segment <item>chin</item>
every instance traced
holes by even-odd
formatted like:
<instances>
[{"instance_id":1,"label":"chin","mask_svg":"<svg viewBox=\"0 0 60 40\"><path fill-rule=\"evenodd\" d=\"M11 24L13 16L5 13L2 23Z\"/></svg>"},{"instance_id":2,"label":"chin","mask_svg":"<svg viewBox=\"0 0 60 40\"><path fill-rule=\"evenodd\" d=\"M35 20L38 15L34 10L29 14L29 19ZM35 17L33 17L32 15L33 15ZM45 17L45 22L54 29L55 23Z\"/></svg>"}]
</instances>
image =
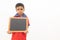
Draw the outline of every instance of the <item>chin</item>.
<instances>
[{"instance_id":1,"label":"chin","mask_svg":"<svg viewBox=\"0 0 60 40\"><path fill-rule=\"evenodd\" d=\"M17 13L20 14L24 14L22 13Z\"/></svg>"}]
</instances>

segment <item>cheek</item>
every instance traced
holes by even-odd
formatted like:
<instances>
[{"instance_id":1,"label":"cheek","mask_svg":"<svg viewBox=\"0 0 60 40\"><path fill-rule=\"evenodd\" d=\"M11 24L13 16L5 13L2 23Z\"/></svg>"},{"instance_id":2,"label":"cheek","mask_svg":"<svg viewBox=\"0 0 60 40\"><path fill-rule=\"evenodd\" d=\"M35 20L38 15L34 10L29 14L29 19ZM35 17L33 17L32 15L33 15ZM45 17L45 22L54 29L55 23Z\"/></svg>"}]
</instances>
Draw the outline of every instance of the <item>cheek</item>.
<instances>
[{"instance_id":1,"label":"cheek","mask_svg":"<svg viewBox=\"0 0 60 40\"><path fill-rule=\"evenodd\" d=\"M18 12L20 12L20 10L15 11Z\"/></svg>"},{"instance_id":2,"label":"cheek","mask_svg":"<svg viewBox=\"0 0 60 40\"><path fill-rule=\"evenodd\" d=\"M20 11L15 11L18 13Z\"/></svg>"}]
</instances>

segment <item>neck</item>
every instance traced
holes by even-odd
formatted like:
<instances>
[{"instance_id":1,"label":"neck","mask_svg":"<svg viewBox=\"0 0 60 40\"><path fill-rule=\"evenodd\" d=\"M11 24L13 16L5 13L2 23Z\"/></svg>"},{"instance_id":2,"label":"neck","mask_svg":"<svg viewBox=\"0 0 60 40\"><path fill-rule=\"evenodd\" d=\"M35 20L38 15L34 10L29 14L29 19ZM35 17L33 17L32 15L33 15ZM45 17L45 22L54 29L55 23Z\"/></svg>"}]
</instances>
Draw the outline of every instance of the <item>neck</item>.
<instances>
[{"instance_id":1,"label":"neck","mask_svg":"<svg viewBox=\"0 0 60 40\"><path fill-rule=\"evenodd\" d=\"M22 16L24 14L19 14L19 16Z\"/></svg>"}]
</instances>

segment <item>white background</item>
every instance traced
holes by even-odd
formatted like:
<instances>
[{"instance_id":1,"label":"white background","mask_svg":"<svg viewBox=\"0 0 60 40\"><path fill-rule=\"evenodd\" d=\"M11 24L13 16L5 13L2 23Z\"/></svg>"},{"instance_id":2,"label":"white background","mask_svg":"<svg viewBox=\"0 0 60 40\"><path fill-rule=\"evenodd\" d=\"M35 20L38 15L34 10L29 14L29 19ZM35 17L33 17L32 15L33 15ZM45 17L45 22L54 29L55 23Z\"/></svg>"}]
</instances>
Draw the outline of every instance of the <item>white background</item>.
<instances>
[{"instance_id":1,"label":"white background","mask_svg":"<svg viewBox=\"0 0 60 40\"><path fill-rule=\"evenodd\" d=\"M7 34L8 25L9 17L14 16L16 13L15 8L15 4L20 2L24 4L25 6L25 13L29 18L30 22L29 33L27 35L27 40L60 40L60 0L0 0L0 40L11 40L11 34Z\"/></svg>"}]
</instances>

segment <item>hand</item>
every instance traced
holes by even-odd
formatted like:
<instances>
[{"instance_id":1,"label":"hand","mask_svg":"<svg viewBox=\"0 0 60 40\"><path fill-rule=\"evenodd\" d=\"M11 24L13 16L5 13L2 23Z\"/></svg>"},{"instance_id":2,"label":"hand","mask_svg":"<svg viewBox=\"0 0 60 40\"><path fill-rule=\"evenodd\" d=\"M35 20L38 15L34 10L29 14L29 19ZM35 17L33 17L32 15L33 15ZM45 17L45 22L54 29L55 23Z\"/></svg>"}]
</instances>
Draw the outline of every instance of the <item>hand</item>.
<instances>
[{"instance_id":1,"label":"hand","mask_svg":"<svg viewBox=\"0 0 60 40\"><path fill-rule=\"evenodd\" d=\"M23 32L26 33L28 33L28 31Z\"/></svg>"},{"instance_id":2,"label":"hand","mask_svg":"<svg viewBox=\"0 0 60 40\"><path fill-rule=\"evenodd\" d=\"M9 34L11 34L11 32L9 31L6 32Z\"/></svg>"}]
</instances>

